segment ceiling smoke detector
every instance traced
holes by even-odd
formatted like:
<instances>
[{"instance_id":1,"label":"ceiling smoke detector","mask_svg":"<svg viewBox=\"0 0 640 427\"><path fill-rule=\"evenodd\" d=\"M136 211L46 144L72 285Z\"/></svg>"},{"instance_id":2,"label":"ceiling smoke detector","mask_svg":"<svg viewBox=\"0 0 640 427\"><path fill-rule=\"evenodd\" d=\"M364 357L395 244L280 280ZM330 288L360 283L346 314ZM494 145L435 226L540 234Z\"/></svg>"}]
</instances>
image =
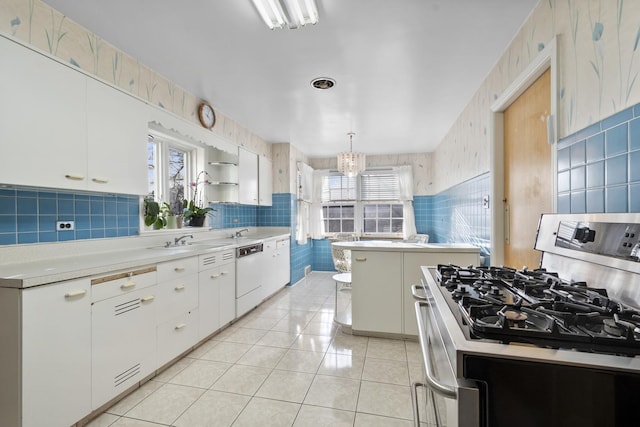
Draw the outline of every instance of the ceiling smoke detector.
<instances>
[{"instance_id":1,"label":"ceiling smoke detector","mask_svg":"<svg viewBox=\"0 0 640 427\"><path fill-rule=\"evenodd\" d=\"M330 78L324 77L319 77L321 78L316 78L311 81L311 86L315 88L320 90L324 90L332 88L336 84L335 80Z\"/></svg>"}]
</instances>

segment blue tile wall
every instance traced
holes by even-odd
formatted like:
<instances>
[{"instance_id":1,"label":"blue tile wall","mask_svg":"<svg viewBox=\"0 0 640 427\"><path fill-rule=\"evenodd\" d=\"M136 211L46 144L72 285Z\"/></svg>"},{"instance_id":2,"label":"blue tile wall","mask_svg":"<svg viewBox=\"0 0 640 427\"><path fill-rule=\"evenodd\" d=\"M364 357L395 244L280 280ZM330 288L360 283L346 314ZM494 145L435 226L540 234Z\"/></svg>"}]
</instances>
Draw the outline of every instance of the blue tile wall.
<instances>
[{"instance_id":1,"label":"blue tile wall","mask_svg":"<svg viewBox=\"0 0 640 427\"><path fill-rule=\"evenodd\" d=\"M413 202L416 230L420 234L429 234L431 230L431 220L433 213L433 196L414 196ZM431 236L430 237L430 241L435 241Z\"/></svg>"},{"instance_id":2,"label":"blue tile wall","mask_svg":"<svg viewBox=\"0 0 640 427\"><path fill-rule=\"evenodd\" d=\"M258 216L257 221L260 226L292 226L292 200L295 204L295 200L290 193L274 193L272 197L272 206L260 206L258 209Z\"/></svg>"},{"instance_id":3,"label":"blue tile wall","mask_svg":"<svg viewBox=\"0 0 640 427\"><path fill-rule=\"evenodd\" d=\"M210 226L215 229L256 226L258 224L257 215L258 207L249 205L233 204L216 203L209 206L215 210L210 213Z\"/></svg>"},{"instance_id":4,"label":"blue tile wall","mask_svg":"<svg viewBox=\"0 0 640 427\"><path fill-rule=\"evenodd\" d=\"M139 231L140 206L138 196L93 194L66 192L13 189L0 189L0 245L26 244L138 235ZM75 221L75 231L56 231L56 221Z\"/></svg>"},{"instance_id":5,"label":"blue tile wall","mask_svg":"<svg viewBox=\"0 0 640 427\"><path fill-rule=\"evenodd\" d=\"M419 227L416 220L416 227L429 234L431 242L450 243L469 243L479 247L486 264L490 264L491 210L483 207L482 203L483 197L490 194L491 184L490 174L486 173L450 188L432 197L431 206L431 215L428 221L429 226L425 228L422 222Z\"/></svg>"},{"instance_id":6,"label":"blue tile wall","mask_svg":"<svg viewBox=\"0 0 640 427\"><path fill-rule=\"evenodd\" d=\"M640 212L640 118L640 103L564 138L557 144L558 190L558 213L591 213Z\"/></svg>"},{"instance_id":7,"label":"blue tile wall","mask_svg":"<svg viewBox=\"0 0 640 427\"><path fill-rule=\"evenodd\" d=\"M312 270L317 271L336 271L334 267L333 261L331 253L331 243L329 239L321 239L315 240L314 238L313 242L312 265Z\"/></svg>"}]
</instances>

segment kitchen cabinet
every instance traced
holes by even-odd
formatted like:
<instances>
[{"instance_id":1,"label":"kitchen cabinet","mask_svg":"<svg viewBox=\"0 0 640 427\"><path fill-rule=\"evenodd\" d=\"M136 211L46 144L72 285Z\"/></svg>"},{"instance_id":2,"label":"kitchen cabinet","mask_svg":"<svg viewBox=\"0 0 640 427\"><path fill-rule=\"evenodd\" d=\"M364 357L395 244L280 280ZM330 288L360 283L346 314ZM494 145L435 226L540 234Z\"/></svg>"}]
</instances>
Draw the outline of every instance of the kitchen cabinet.
<instances>
[{"instance_id":1,"label":"kitchen cabinet","mask_svg":"<svg viewBox=\"0 0 640 427\"><path fill-rule=\"evenodd\" d=\"M414 306L415 301L411 292L411 285L421 283L421 266L434 266L438 264L479 265L479 249L468 245L429 244L421 247L411 244L376 241L338 243L341 247L352 250L352 329L354 333L369 334L389 334L407 336L417 336L417 325Z\"/></svg>"},{"instance_id":2,"label":"kitchen cabinet","mask_svg":"<svg viewBox=\"0 0 640 427\"><path fill-rule=\"evenodd\" d=\"M262 291L265 298L270 296L277 292L290 281L290 242L288 237L285 238L266 240L263 247L264 255L262 259L263 265L261 268L263 275Z\"/></svg>"},{"instance_id":3,"label":"kitchen cabinet","mask_svg":"<svg viewBox=\"0 0 640 427\"><path fill-rule=\"evenodd\" d=\"M87 190L142 195L148 193L147 170L147 158L148 108L146 104L116 89L91 78L87 78L87 113L88 171Z\"/></svg>"},{"instance_id":4,"label":"kitchen cabinet","mask_svg":"<svg viewBox=\"0 0 640 427\"><path fill-rule=\"evenodd\" d=\"M402 283L403 261L401 252L381 252L352 250L352 331L375 332L385 334L402 334Z\"/></svg>"},{"instance_id":5,"label":"kitchen cabinet","mask_svg":"<svg viewBox=\"0 0 640 427\"><path fill-rule=\"evenodd\" d=\"M92 293L91 325L92 329L91 343L92 365L92 409L96 409L137 383L156 370L156 326L157 300L156 272L154 267L117 274L92 279L92 288L99 291Z\"/></svg>"},{"instance_id":6,"label":"kitchen cabinet","mask_svg":"<svg viewBox=\"0 0 640 427\"><path fill-rule=\"evenodd\" d=\"M22 348L23 426L62 425L69 425L90 411L91 381L91 311L88 280L82 279L63 283L23 290Z\"/></svg>"},{"instance_id":7,"label":"kitchen cabinet","mask_svg":"<svg viewBox=\"0 0 640 427\"><path fill-rule=\"evenodd\" d=\"M162 366L190 348L198 342L198 257L194 256L158 264L158 277L163 279L158 282L158 291L157 347L158 367Z\"/></svg>"},{"instance_id":8,"label":"kitchen cabinet","mask_svg":"<svg viewBox=\"0 0 640 427\"><path fill-rule=\"evenodd\" d=\"M263 156L259 156L258 161L258 178L259 200L259 205L264 206L272 206L272 194L273 190L272 177L272 164L270 160Z\"/></svg>"},{"instance_id":9,"label":"kitchen cabinet","mask_svg":"<svg viewBox=\"0 0 640 427\"><path fill-rule=\"evenodd\" d=\"M0 140L5 141L3 155L0 159L0 183L43 187L130 194L147 194L146 146L148 123L148 108L146 104L116 89L55 60L0 36L0 54L7 65L0 75Z\"/></svg>"},{"instance_id":10,"label":"kitchen cabinet","mask_svg":"<svg viewBox=\"0 0 640 427\"><path fill-rule=\"evenodd\" d=\"M207 163L207 171L211 180L207 187L207 199L209 203L224 202L237 203L239 195L238 192L238 164L239 160L237 150L235 153L229 152L213 147L207 147L206 151Z\"/></svg>"},{"instance_id":11,"label":"kitchen cabinet","mask_svg":"<svg viewBox=\"0 0 640 427\"><path fill-rule=\"evenodd\" d=\"M0 73L0 137L3 151L0 161L0 183L68 189L76 189L86 183L87 169L86 76L62 64L17 43L0 36L0 54L3 64Z\"/></svg>"},{"instance_id":12,"label":"kitchen cabinet","mask_svg":"<svg viewBox=\"0 0 640 427\"><path fill-rule=\"evenodd\" d=\"M436 266L439 264L453 264L462 266L475 265L479 265L479 254L476 252L431 252L427 253L411 252L405 252L403 256L403 276L402 281L403 285L402 289L403 307L403 334L406 335L418 336L418 331L415 310L415 300L411 291L411 286L415 284L421 284L422 278L421 266Z\"/></svg>"},{"instance_id":13,"label":"kitchen cabinet","mask_svg":"<svg viewBox=\"0 0 640 427\"><path fill-rule=\"evenodd\" d=\"M26 289L0 288L0 335L3 341L0 347L0 426L10 426L37 427L47 425L71 425L91 411L91 316L90 283L89 279L80 279Z\"/></svg>"},{"instance_id":14,"label":"kitchen cabinet","mask_svg":"<svg viewBox=\"0 0 640 427\"><path fill-rule=\"evenodd\" d=\"M232 249L199 256L199 278L198 282L199 290L199 339L205 339L220 328L235 319L235 250Z\"/></svg>"},{"instance_id":15,"label":"kitchen cabinet","mask_svg":"<svg viewBox=\"0 0 640 427\"><path fill-rule=\"evenodd\" d=\"M239 179L239 203L249 205L259 205L258 194L258 156L255 154L241 147L239 149L239 163L238 167Z\"/></svg>"}]
</instances>

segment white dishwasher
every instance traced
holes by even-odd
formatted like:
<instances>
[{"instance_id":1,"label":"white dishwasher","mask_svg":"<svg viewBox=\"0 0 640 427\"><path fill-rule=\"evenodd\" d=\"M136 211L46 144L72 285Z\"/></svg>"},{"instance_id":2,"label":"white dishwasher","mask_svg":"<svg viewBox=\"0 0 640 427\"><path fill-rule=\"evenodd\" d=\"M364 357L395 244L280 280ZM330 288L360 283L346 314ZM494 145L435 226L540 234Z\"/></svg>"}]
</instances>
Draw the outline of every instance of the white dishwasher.
<instances>
[{"instance_id":1,"label":"white dishwasher","mask_svg":"<svg viewBox=\"0 0 640 427\"><path fill-rule=\"evenodd\" d=\"M258 305L263 300L262 283L264 274L262 258L264 257L263 247L263 243L255 243L237 248L236 253L236 317L240 317Z\"/></svg>"}]
</instances>

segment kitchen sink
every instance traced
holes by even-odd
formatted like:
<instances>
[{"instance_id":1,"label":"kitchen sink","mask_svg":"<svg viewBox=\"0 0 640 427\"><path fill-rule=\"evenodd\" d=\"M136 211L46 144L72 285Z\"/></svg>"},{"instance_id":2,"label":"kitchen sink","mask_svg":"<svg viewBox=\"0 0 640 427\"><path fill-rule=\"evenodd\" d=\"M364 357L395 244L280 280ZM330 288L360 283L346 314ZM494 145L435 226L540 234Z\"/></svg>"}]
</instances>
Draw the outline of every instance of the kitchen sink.
<instances>
[{"instance_id":1,"label":"kitchen sink","mask_svg":"<svg viewBox=\"0 0 640 427\"><path fill-rule=\"evenodd\" d=\"M161 245L148 248L149 249L158 250L162 250L170 252L178 253L192 251L202 249L210 249L222 247L227 246L231 246L227 243L218 243L196 242L188 242L185 244L175 245L173 244L169 246Z\"/></svg>"}]
</instances>

